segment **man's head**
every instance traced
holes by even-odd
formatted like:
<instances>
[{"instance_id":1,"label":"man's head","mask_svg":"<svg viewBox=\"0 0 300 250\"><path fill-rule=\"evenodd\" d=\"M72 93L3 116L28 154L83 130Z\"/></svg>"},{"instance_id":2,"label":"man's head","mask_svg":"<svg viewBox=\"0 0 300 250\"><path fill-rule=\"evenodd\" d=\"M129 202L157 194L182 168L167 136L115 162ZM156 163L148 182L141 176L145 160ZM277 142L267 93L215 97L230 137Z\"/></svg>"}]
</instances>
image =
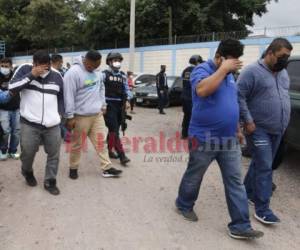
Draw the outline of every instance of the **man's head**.
<instances>
[{"instance_id":1,"label":"man's head","mask_svg":"<svg viewBox=\"0 0 300 250\"><path fill-rule=\"evenodd\" d=\"M287 65L288 59L290 56L293 49L292 45L291 44L287 39L283 38L277 38L272 41L272 42L268 47L265 52L264 61L273 72L278 72L284 69Z\"/></svg>"},{"instance_id":2,"label":"man's head","mask_svg":"<svg viewBox=\"0 0 300 250\"><path fill-rule=\"evenodd\" d=\"M161 65L160 67L160 71L164 73L165 71L166 73L166 65Z\"/></svg>"},{"instance_id":3,"label":"man's head","mask_svg":"<svg viewBox=\"0 0 300 250\"><path fill-rule=\"evenodd\" d=\"M111 52L107 55L106 60L106 64L112 68L114 70L119 70L121 68L121 64L123 60L123 57L121 53L117 52Z\"/></svg>"},{"instance_id":4,"label":"man's head","mask_svg":"<svg viewBox=\"0 0 300 250\"><path fill-rule=\"evenodd\" d=\"M59 70L61 70L63 65L63 57L61 55L57 54L53 54L51 57L51 65L54 69Z\"/></svg>"},{"instance_id":5,"label":"man's head","mask_svg":"<svg viewBox=\"0 0 300 250\"><path fill-rule=\"evenodd\" d=\"M1 68L0 69L1 74L3 74L5 76L9 76L12 71L13 67L12 66L12 60L9 58L3 58L2 60L1 58L0 65Z\"/></svg>"},{"instance_id":6,"label":"man's head","mask_svg":"<svg viewBox=\"0 0 300 250\"><path fill-rule=\"evenodd\" d=\"M243 54L244 46L239 40L231 39L227 39L221 41L217 49L215 56L215 62L218 68L221 65L224 60L229 59L236 59L240 58Z\"/></svg>"},{"instance_id":7,"label":"man's head","mask_svg":"<svg viewBox=\"0 0 300 250\"><path fill-rule=\"evenodd\" d=\"M190 57L189 62L191 65L195 65L195 66L203 62L203 60L201 56L199 55L194 55Z\"/></svg>"},{"instance_id":8,"label":"man's head","mask_svg":"<svg viewBox=\"0 0 300 250\"><path fill-rule=\"evenodd\" d=\"M50 64L51 60L48 52L43 50L39 50L35 52L33 56L33 65L36 66L42 66L42 65L46 67L49 71L50 69L51 64L50 66Z\"/></svg>"},{"instance_id":9,"label":"man's head","mask_svg":"<svg viewBox=\"0 0 300 250\"><path fill-rule=\"evenodd\" d=\"M97 69L100 65L101 64L101 60L102 56L101 55L98 51L92 50L90 50L85 56L84 60L83 58L83 63L85 68L88 72L92 72Z\"/></svg>"}]
</instances>

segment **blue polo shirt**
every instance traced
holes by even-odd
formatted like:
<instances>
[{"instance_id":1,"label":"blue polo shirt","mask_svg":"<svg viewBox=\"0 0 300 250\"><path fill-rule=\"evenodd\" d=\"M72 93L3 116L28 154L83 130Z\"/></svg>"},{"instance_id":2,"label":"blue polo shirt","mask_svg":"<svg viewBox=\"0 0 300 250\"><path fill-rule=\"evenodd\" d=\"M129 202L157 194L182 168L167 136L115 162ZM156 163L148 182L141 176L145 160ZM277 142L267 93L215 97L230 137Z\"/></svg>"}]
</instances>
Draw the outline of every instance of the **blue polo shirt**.
<instances>
[{"instance_id":1,"label":"blue polo shirt","mask_svg":"<svg viewBox=\"0 0 300 250\"><path fill-rule=\"evenodd\" d=\"M193 104L192 115L189 128L189 137L196 137L201 142L209 142L213 141L217 144L225 143L229 139L235 138L237 130L237 126L239 119L239 109L237 93L237 87L234 78L232 74L228 74L222 82L216 92L207 97L201 97L196 94L196 85L204 79L215 73L217 69L212 59L197 66L193 71L191 75L192 93L192 100Z\"/></svg>"}]
</instances>

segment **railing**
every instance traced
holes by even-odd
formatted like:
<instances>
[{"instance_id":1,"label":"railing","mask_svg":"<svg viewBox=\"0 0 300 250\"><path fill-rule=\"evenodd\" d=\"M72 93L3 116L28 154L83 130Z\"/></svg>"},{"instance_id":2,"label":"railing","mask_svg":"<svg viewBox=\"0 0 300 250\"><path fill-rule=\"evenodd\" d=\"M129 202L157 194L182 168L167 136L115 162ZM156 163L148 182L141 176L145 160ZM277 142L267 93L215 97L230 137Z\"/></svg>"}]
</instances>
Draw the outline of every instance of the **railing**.
<instances>
[{"instance_id":1,"label":"railing","mask_svg":"<svg viewBox=\"0 0 300 250\"><path fill-rule=\"evenodd\" d=\"M5 42L4 41L0 41L0 58L6 57L5 56Z\"/></svg>"},{"instance_id":2,"label":"railing","mask_svg":"<svg viewBox=\"0 0 300 250\"><path fill-rule=\"evenodd\" d=\"M300 25L295 26L275 27L256 29L249 29L249 31L241 31L219 32L204 33L196 35L182 36L176 36L176 35L172 37L172 41L170 44L169 38L160 38L141 40L137 39L135 42L137 47L161 45L177 44L192 43L207 42L218 41L228 38L241 39L262 38L283 36L300 35ZM113 40L115 41L99 43L96 47L98 50L118 48L129 48L129 41L125 41ZM49 53L57 53L72 52L85 51L91 48L87 46L70 46L72 47L58 48L48 48ZM11 53L13 56L17 56L32 55L35 50L26 50L28 51L16 52Z\"/></svg>"}]
</instances>

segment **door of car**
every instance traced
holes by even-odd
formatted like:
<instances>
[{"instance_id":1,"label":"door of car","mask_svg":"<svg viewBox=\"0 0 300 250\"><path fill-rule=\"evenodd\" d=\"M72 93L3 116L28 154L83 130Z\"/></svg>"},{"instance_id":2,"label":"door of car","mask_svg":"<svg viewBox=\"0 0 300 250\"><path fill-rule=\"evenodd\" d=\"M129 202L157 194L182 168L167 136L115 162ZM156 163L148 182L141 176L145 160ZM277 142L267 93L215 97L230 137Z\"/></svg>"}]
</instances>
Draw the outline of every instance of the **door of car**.
<instances>
[{"instance_id":1,"label":"door of car","mask_svg":"<svg viewBox=\"0 0 300 250\"><path fill-rule=\"evenodd\" d=\"M288 144L297 149L300 150L300 129L299 131L300 125L300 57L298 58L291 58L291 59L288 64L287 69L290 79L291 84L290 87L291 109L291 117L289 125L286 132L285 140Z\"/></svg>"},{"instance_id":2,"label":"door of car","mask_svg":"<svg viewBox=\"0 0 300 250\"><path fill-rule=\"evenodd\" d=\"M182 79L181 77L176 77L174 80L173 84L170 90L169 98L171 103L174 104L180 104L181 102L181 97L183 88L183 84Z\"/></svg>"}]
</instances>

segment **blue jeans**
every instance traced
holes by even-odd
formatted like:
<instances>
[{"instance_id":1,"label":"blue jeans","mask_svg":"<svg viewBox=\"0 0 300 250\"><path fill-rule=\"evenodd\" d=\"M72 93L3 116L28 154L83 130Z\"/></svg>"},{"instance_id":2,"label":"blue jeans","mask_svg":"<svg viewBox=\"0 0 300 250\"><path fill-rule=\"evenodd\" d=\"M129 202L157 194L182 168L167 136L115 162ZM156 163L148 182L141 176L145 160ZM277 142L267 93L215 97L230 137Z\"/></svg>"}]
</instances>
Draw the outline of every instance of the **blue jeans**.
<instances>
[{"instance_id":1,"label":"blue jeans","mask_svg":"<svg viewBox=\"0 0 300 250\"><path fill-rule=\"evenodd\" d=\"M20 115L19 110L13 111L9 111L1 110L0 113L0 118L1 124L3 131L3 136L1 139L0 147L3 154L10 153L8 154L13 154L17 152L18 144L19 146L20 136Z\"/></svg>"},{"instance_id":2,"label":"blue jeans","mask_svg":"<svg viewBox=\"0 0 300 250\"><path fill-rule=\"evenodd\" d=\"M249 144L252 155L252 159L246 176L244 182L247 192L248 198L255 202L255 206L256 214L259 216L263 216L267 215L272 214L270 207L270 199L272 195L272 164L278 148L280 144L282 138L282 134L276 135L269 134L264 130L258 127L254 132L254 133L248 136L247 140Z\"/></svg>"},{"instance_id":3,"label":"blue jeans","mask_svg":"<svg viewBox=\"0 0 300 250\"><path fill-rule=\"evenodd\" d=\"M231 232L238 232L245 231L251 228L249 217L249 212L246 191L242 182L241 169L241 154L240 147L235 139L231 146L227 149L216 146L212 151L209 144L202 144L192 148L193 147L191 142L189 143L190 151L188 166L182 178L176 203L179 210L186 211L191 211L197 199L204 174L213 160L218 162L222 175L225 191L226 199L231 221L228 225Z\"/></svg>"}]
</instances>

